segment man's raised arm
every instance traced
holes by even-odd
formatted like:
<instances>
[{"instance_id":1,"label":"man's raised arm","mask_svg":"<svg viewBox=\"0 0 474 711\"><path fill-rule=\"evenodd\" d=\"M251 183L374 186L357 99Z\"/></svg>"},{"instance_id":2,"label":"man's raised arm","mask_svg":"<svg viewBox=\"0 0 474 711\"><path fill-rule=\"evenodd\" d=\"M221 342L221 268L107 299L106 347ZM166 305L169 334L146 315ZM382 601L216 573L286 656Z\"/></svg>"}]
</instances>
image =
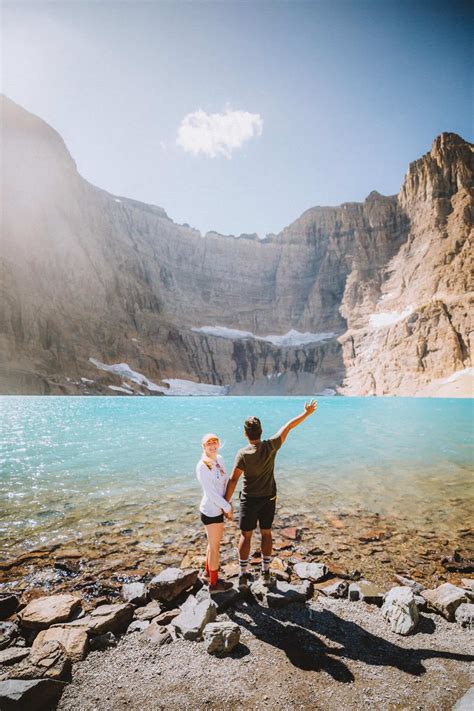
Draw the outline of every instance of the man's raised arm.
<instances>
[{"instance_id":1,"label":"man's raised arm","mask_svg":"<svg viewBox=\"0 0 474 711\"><path fill-rule=\"evenodd\" d=\"M274 435L273 435L271 439L275 439L281 436L282 443L284 442L290 430L294 428L302 422L313 413L314 413L317 407L317 403L315 400L311 400L309 403L305 403L304 408L304 412L289 421Z\"/></svg>"}]
</instances>

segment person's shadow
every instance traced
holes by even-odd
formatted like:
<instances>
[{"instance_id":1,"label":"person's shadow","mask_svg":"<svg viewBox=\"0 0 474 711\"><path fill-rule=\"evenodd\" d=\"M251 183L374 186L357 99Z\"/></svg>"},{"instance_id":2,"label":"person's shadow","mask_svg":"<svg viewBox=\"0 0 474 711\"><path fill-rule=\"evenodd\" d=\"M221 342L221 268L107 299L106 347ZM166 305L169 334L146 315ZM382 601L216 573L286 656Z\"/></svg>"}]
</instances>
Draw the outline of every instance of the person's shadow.
<instances>
[{"instance_id":1,"label":"person's shadow","mask_svg":"<svg viewBox=\"0 0 474 711\"><path fill-rule=\"evenodd\" d=\"M314 610L310 616L308 608L294 605L279 609L266 609L257 604L248 604L239 607L229 614L238 624L247 629L257 638L284 651L292 664L301 669L309 671L317 671L324 670L339 682L348 683L354 681L354 675L343 661L344 658L361 661L369 665L386 666L393 666L406 673L417 676L424 674L426 670L421 661L428 658L442 658L468 662L474 661L474 655L454 653L429 649L408 649L392 643L367 631L356 623L348 621L325 609ZM335 644L330 646L317 635L322 635ZM426 633L432 631L431 626L425 625Z\"/></svg>"}]
</instances>

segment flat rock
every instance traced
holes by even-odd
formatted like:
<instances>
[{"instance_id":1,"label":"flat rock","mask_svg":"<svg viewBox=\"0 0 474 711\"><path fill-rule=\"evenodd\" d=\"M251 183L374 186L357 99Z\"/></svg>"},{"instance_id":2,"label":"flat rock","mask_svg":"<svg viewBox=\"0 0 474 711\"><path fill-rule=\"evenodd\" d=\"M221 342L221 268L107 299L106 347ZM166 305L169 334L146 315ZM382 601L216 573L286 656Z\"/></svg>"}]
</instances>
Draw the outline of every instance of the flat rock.
<instances>
[{"instance_id":1,"label":"flat rock","mask_svg":"<svg viewBox=\"0 0 474 711\"><path fill-rule=\"evenodd\" d=\"M57 641L63 646L69 658L74 662L80 661L84 659L88 650L88 638L87 631L78 627L64 625L50 628L39 632L32 645L32 650L36 649L40 646L49 641Z\"/></svg>"},{"instance_id":2,"label":"flat rock","mask_svg":"<svg viewBox=\"0 0 474 711\"><path fill-rule=\"evenodd\" d=\"M415 595L419 594L427 588L425 586L409 578L396 574L395 573L394 577L397 582L402 586L410 587Z\"/></svg>"},{"instance_id":3,"label":"flat rock","mask_svg":"<svg viewBox=\"0 0 474 711\"><path fill-rule=\"evenodd\" d=\"M146 604L148 597L148 592L147 587L144 583L140 582L136 582L132 583L127 583L122 586L121 596L124 601L138 606Z\"/></svg>"},{"instance_id":4,"label":"flat rock","mask_svg":"<svg viewBox=\"0 0 474 711\"><path fill-rule=\"evenodd\" d=\"M69 594L60 594L37 598L31 602L18 614L22 625L26 628L39 630L47 628L53 624L66 621L71 618L72 613L78 610L81 605L81 598L77 596Z\"/></svg>"},{"instance_id":5,"label":"flat rock","mask_svg":"<svg viewBox=\"0 0 474 711\"><path fill-rule=\"evenodd\" d=\"M349 587L349 599L352 601L363 601L369 604L383 605L383 592L373 583L366 580L361 580L356 582L351 583Z\"/></svg>"},{"instance_id":6,"label":"flat rock","mask_svg":"<svg viewBox=\"0 0 474 711\"><path fill-rule=\"evenodd\" d=\"M142 632L148 628L151 622L147 620L135 620L131 622L126 631L127 634L138 632Z\"/></svg>"},{"instance_id":7,"label":"flat rock","mask_svg":"<svg viewBox=\"0 0 474 711\"><path fill-rule=\"evenodd\" d=\"M301 530L296 527L286 527L281 530L280 533L282 536L291 540L295 540L299 539L301 535Z\"/></svg>"},{"instance_id":8,"label":"flat rock","mask_svg":"<svg viewBox=\"0 0 474 711\"><path fill-rule=\"evenodd\" d=\"M321 593L327 597L338 598L343 598L347 597L348 593L348 589L349 585L347 581L338 578L336 579L327 581L315 584L315 590Z\"/></svg>"},{"instance_id":9,"label":"flat rock","mask_svg":"<svg viewBox=\"0 0 474 711\"><path fill-rule=\"evenodd\" d=\"M217 612L217 606L213 600L205 599L199 602L195 600L194 604L188 605L171 623L179 635L188 640L196 640L201 638L205 626L210 622L215 621Z\"/></svg>"},{"instance_id":10,"label":"flat rock","mask_svg":"<svg viewBox=\"0 0 474 711\"><path fill-rule=\"evenodd\" d=\"M179 568L167 568L152 579L149 584L149 593L152 598L164 602L169 602L175 599L185 590L191 587L196 583L198 575L198 570L183 570Z\"/></svg>"},{"instance_id":11,"label":"flat rock","mask_svg":"<svg viewBox=\"0 0 474 711\"><path fill-rule=\"evenodd\" d=\"M11 679L0 682L0 708L4 711L38 711L53 707L59 699L65 686L63 682L50 679L36 679L30 680Z\"/></svg>"},{"instance_id":12,"label":"flat rock","mask_svg":"<svg viewBox=\"0 0 474 711\"><path fill-rule=\"evenodd\" d=\"M172 642L172 636L167 628L156 623L152 621L149 625L145 631L140 634L140 638L147 641L159 646Z\"/></svg>"},{"instance_id":13,"label":"flat rock","mask_svg":"<svg viewBox=\"0 0 474 711\"><path fill-rule=\"evenodd\" d=\"M18 608L20 603L19 598L13 594L9 594L0 596L0 620L4 620L10 617Z\"/></svg>"},{"instance_id":14,"label":"flat rock","mask_svg":"<svg viewBox=\"0 0 474 711\"><path fill-rule=\"evenodd\" d=\"M157 601L153 601L142 607L135 609L134 614L134 618L137 620L150 620L150 621L158 616L162 613L162 607Z\"/></svg>"},{"instance_id":15,"label":"flat rock","mask_svg":"<svg viewBox=\"0 0 474 711\"><path fill-rule=\"evenodd\" d=\"M203 587L196 595L196 599L198 602L204 599L211 599L217 606L217 613L219 614L226 611L230 607L238 600L242 598L242 593L237 588L233 587L226 591L219 593L215 593L211 596L207 587Z\"/></svg>"},{"instance_id":16,"label":"flat rock","mask_svg":"<svg viewBox=\"0 0 474 711\"><path fill-rule=\"evenodd\" d=\"M92 635L101 635L108 632L117 633L123 632L128 626L132 620L134 611L133 606L129 603L116 604L101 605L93 610L90 614L90 619L87 625L88 632Z\"/></svg>"},{"instance_id":17,"label":"flat rock","mask_svg":"<svg viewBox=\"0 0 474 711\"><path fill-rule=\"evenodd\" d=\"M241 633L240 626L234 622L230 621L219 621L208 623L205 627L203 633L204 644L207 652L210 654L228 654L239 643Z\"/></svg>"},{"instance_id":18,"label":"flat rock","mask_svg":"<svg viewBox=\"0 0 474 711\"><path fill-rule=\"evenodd\" d=\"M474 629L474 603L461 603L457 608L455 612L455 619L458 624L462 626L470 629Z\"/></svg>"},{"instance_id":19,"label":"flat rock","mask_svg":"<svg viewBox=\"0 0 474 711\"><path fill-rule=\"evenodd\" d=\"M161 614L154 618L153 617L153 622L159 625L164 626L169 625L172 621L174 619L182 612L177 608L172 610L162 612Z\"/></svg>"},{"instance_id":20,"label":"flat rock","mask_svg":"<svg viewBox=\"0 0 474 711\"><path fill-rule=\"evenodd\" d=\"M421 594L427 601L429 607L435 610L450 621L453 621L456 609L463 603L467 603L468 599L464 590L450 583L445 583L432 590L424 590Z\"/></svg>"},{"instance_id":21,"label":"flat rock","mask_svg":"<svg viewBox=\"0 0 474 711\"><path fill-rule=\"evenodd\" d=\"M410 587L404 586L398 586L391 589L387 594L384 601L381 612L383 617L389 622L392 632L402 635L407 635L414 631L418 624L419 620L419 614L413 591Z\"/></svg>"},{"instance_id":22,"label":"flat rock","mask_svg":"<svg viewBox=\"0 0 474 711\"><path fill-rule=\"evenodd\" d=\"M311 563L301 562L294 565L293 572L301 579L306 579L315 582L322 581L326 576L328 572L327 566L321 563Z\"/></svg>"},{"instance_id":23,"label":"flat rock","mask_svg":"<svg viewBox=\"0 0 474 711\"><path fill-rule=\"evenodd\" d=\"M264 607L275 608L283 607L292 603L305 603L307 598L311 596L313 587L310 581L305 581L299 584L292 584L281 581L278 581L270 587L265 586L259 578L250 587L251 593Z\"/></svg>"},{"instance_id":24,"label":"flat rock","mask_svg":"<svg viewBox=\"0 0 474 711\"><path fill-rule=\"evenodd\" d=\"M0 651L0 666L7 666L16 663L29 656L30 652L30 648L10 647Z\"/></svg>"},{"instance_id":25,"label":"flat rock","mask_svg":"<svg viewBox=\"0 0 474 711\"><path fill-rule=\"evenodd\" d=\"M17 637L19 633L19 629L17 624L13 622L9 621L0 622L0 650L5 648L12 644Z\"/></svg>"}]
</instances>

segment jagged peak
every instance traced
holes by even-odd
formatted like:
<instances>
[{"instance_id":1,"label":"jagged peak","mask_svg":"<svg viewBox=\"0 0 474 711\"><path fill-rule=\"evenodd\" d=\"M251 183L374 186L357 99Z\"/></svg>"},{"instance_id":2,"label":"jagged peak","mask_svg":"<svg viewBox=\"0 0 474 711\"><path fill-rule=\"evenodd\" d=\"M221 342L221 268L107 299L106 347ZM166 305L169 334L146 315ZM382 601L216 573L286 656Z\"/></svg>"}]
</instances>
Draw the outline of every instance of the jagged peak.
<instances>
[{"instance_id":1,"label":"jagged peak","mask_svg":"<svg viewBox=\"0 0 474 711\"><path fill-rule=\"evenodd\" d=\"M464 139L459 135L453 132L442 132L433 140L432 147L431 151L433 152L445 148L465 145L470 143Z\"/></svg>"}]
</instances>

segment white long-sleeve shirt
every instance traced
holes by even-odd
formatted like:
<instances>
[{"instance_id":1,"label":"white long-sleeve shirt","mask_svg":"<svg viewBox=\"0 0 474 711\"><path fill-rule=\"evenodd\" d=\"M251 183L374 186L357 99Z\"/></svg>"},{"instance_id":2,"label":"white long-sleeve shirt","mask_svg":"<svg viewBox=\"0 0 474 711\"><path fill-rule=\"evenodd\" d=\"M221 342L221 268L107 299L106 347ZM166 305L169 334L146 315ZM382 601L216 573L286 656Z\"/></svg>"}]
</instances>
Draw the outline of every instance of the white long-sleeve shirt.
<instances>
[{"instance_id":1,"label":"white long-sleeve shirt","mask_svg":"<svg viewBox=\"0 0 474 711\"><path fill-rule=\"evenodd\" d=\"M221 455L217 455L217 462L206 459L201 459L196 466L196 475L203 489L203 496L200 505L200 511L205 515L211 517L219 516L223 512L227 512L231 509L231 505L224 497L229 478L224 468L224 461Z\"/></svg>"}]
</instances>

